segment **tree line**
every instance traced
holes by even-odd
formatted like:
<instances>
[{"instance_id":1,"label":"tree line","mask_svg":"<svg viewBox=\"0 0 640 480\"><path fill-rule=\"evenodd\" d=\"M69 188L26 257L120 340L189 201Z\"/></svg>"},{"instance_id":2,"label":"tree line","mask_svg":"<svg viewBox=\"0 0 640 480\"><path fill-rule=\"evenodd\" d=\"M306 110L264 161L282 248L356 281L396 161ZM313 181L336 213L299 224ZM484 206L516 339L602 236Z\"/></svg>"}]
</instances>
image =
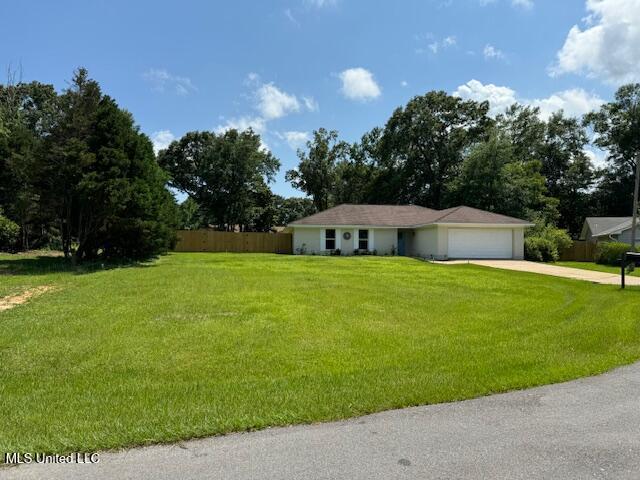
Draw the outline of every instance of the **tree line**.
<instances>
[{"instance_id":1,"label":"tree line","mask_svg":"<svg viewBox=\"0 0 640 480\"><path fill-rule=\"evenodd\" d=\"M118 106L115 100L102 92L99 84L82 67L75 72L68 88L59 93L49 84L16 81L11 72L5 85L0 85L0 250L59 249L68 257L80 261L101 258L145 258L168 250L174 245L176 229L209 227L226 230L267 231L313 212L312 200L304 198L285 198L272 193L269 186L280 166L279 160L261 147L260 137L251 131L241 132L234 130L220 134L209 132L190 132L156 157L150 139L140 131L131 114ZM187 200L178 205L168 186L188 194Z\"/></svg>"},{"instance_id":2,"label":"tree line","mask_svg":"<svg viewBox=\"0 0 640 480\"><path fill-rule=\"evenodd\" d=\"M66 91L58 94L53 86L37 82L0 84L0 242L0 246L11 249L56 248L79 261L98 258L141 258L167 250L173 244L177 209L174 198L166 188L167 175L157 164L150 139L140 132L129 113L118 107L114 100L102 92L97 82L89 78L86 70L78 69Z\"/></svg>"},{"instance_id":3,"label":"tree line","mask_svg":"<svg viewBox=\"0 0 640 480\"><path fill-rule=\"evenodd\" d=\"M143 257L171 248L175 228L214 228L222 230L264 231L341 203L414 204L440 209L461 204L530 220L538 226L529 233L530 247L538 241L557 249L563 242L563 230L576 238L586 215L625 216L631 213L636 156L640 150L640 83L619 88L613 101L580 119L567 116L561 111L543 119L536 107L514 104L496 117L489 116L489 103L461 99L441 91L426 92L395 110L384 125L372 129L355 142L345 142L335 130L319 128L298 155L298 166L286 172L286 180L308 198L286 198L274 194L270 188L281 162L265 148L254 131L189 132L155 155L149 138L141 132L130 114L104 93L84 69L77 70L68 88L58 94L51 84L12 82L0 86L0 247L26 249L46 246L58 248L79 260L100 257ZM606 152L605 164L595 165L587 151L592 145ZM188 196L179 206L167 186Z\"/></svg>"},{"instance_id":4,"label":"tree line","mask_svg":"<svg viewBox=\"0 0 640 480\"><path fill-rule=\"evenodd\" d=\"M315 132L305 151L299 151L300 162L297 168L287 172L287 180L313 198L315 209L324 209L332 205L344 203L414 204L440 209L462 204L516 217L558 226L577 236L587 215L622 216L631 214L635 161L639 148L640 130L637 125L640 115L636 113L640 92L640 85L628 85L619 90L614 101L580 119L565 116L562 110L543 120L538 108L515 104L493 119L488 115L489 103L463 100L443 92L431 92L411 99L406 106L396 109L385 125L367 132L360 141L350 144L339 140L337 132L321 129ZM606 164L597 167L586 152L591 143L607 152Z\"/></svg>"}]
</instances>

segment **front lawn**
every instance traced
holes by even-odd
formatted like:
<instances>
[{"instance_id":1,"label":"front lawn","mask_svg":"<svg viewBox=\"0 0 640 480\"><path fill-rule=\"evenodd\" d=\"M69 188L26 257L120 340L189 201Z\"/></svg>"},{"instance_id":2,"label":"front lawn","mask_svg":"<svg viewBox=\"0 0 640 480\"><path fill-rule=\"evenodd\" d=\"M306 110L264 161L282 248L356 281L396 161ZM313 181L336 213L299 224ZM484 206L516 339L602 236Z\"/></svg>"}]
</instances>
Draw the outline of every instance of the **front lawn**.
<instances>
[{"instance_id":1,"label":"front lawn","mask_svg":"<svg viewBox=\"0 0 640 480\"><path fill-rule=\"evenodd\" d=\"M347 258L205 253L168 255L151 264L77 273L58 260L0 256L0 291L52 284L55 289L12 309L0 312L0 451L47 452L86 451L175 440L276 425L330 420L398 407L456 400L595 374L640 358L640 291L527 273L463 265L435 265L407 258Z\"/></svg>"},{"instance_id":2,"label":"front lawn","mask_svg":"<svg viewBox=\"0 0 640 480\"><path fill-rule=\"evenodd\" d=\"M552 265L559 266L582 269L610 273L616 275L621 275L621 268L614 266L597 264L593 262L562 261L552 263ZM640 276L640 269L635 269L634 271L627 274L634 276Z\"/></svg>"}]
</instances>

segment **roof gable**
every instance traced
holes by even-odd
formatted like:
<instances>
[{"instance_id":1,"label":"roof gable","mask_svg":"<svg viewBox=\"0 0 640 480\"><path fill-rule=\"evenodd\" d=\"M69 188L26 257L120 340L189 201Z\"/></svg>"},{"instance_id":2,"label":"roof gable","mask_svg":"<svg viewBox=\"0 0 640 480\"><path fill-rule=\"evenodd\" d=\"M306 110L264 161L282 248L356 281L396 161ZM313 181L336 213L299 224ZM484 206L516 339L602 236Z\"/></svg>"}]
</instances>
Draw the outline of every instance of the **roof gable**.
<instances>
[{"instance_id":1,"label":"roof gable","mask_svg":"<svg viewBox=\"0 0 640 480\"><path fill-rule=\"evenodd\" d=\"M632 229L632 218L629 219L619 224L614 227L599 233L600 236L606 236L614 234L619 234L627 230Z\"/></svg>"},{"instance_id":2,"label":"roof gable","mask_svg":"<svg viewBox=\"0 0 640 480\"><path fill-rule=\"evenodd\" d=\"M623 227L623 225L628 223L630 229L630 224L632 217L587 217L585 220L585 224L591 233L591 236L599 236L609 234Z\"/></svg>"}]
</instances>

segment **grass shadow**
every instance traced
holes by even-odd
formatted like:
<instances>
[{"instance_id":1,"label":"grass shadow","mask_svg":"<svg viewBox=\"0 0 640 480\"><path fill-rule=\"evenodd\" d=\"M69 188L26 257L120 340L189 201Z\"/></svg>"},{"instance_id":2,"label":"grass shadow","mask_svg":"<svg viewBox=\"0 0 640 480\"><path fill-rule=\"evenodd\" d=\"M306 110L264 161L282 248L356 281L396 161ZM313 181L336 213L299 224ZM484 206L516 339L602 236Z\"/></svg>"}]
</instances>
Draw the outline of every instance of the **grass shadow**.
<instances>
[{"instance_id":1,"label":"grass shadow","mask_svg":"<svg viewBox=\"0 0 640 480\"><path fill-rule=\"evenodd\" d=\"M78 264L74 263L71 259L67 259L61 256L37 255L38 256L20 257L12 258L0 257L0 276L5 275L46 275L60 273L67 273L75 275L89 274L101 271L110 270L118 268L147 268L154 267L157 257L151 259L136 261L129 260L107 261L89 261Z\"/></svg>"}]
</instances>

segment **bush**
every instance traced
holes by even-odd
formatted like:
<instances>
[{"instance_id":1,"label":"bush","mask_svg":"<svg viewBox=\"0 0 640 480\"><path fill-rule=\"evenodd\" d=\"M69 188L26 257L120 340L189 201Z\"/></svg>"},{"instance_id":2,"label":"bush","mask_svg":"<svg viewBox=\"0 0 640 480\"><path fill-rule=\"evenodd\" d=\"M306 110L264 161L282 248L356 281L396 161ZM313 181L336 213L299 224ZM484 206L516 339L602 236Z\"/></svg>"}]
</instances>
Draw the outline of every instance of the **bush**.
<instances>
[{"instance_id":1,"label":"bush","mask_svg":"<svg viewBox=\"0 0 640 480\"><path fill-rule=\"evenodd\" d=\"M599 264L618 266L622 265L620 261L623 254L632 250L631 245L620 242L600 242L596 248L595 262Z\"/></svg>"},{"instance_id":2,"label":"bush","mask_svg":"<svg viewBox=\"0 0 640 480\"><path fill-rule=\"evenodd\" d=\"M559 252L555 243L548 238L542 237L527 237L524 242L525 258L528 260L540 262L550 262L557 261L559 257Z\"/></svg>"},{"instance_id":3,"label":"bush","mask_svg":"<svg viewBox=\"0 0 640 480\"><path fill-rule=\"evenodd\" d=\"M560 229L550 225L540 224L529 231L524 243L525 253L525 259L540 262L553 262L557 261L562 250L571 246L572 242L566 230Z\"/></svg>"},{"instance_id":4,"label":"bush","mask_svg":"<svg viewBox=\"0 0 640 480\"><path fill-rule=\"evenodd\" d=\"M19 236L20 232L20 228L17 224L6 217L2 215L2 211L0 209L0 250L12 250L16 246Z\"/></svg>"}]
</instances>

